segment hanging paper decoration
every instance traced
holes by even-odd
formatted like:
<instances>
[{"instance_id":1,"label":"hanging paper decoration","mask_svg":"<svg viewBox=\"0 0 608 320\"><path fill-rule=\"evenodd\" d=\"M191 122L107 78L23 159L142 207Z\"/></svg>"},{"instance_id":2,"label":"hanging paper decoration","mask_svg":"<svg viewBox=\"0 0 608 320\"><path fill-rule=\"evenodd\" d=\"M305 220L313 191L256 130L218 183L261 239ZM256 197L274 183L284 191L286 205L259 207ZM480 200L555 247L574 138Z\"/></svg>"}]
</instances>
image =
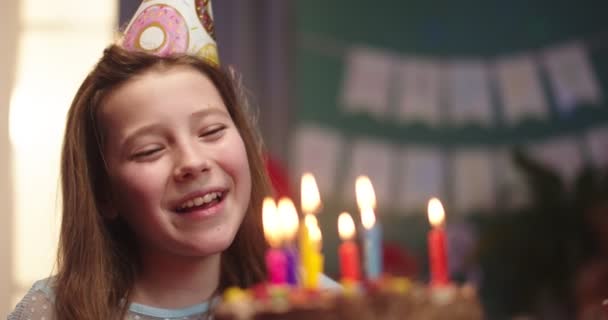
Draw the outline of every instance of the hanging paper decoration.
<instances>
[{"instance_id":1,"label":"hanging paper decoration","mask_svg":"<svg viewBox=\"0 0 608 320\"><path fill-rule=\"evenodd\" d=\"M565 179L566 183L571 183L577 175L583 164L583 160L581 154L580 142L574 137L561 137L529 146L529 151L534 158L556 171Z\"/></svg>"},{"instance_id":2,"label":"hanging paper decoration","mask_svg":"<svg viewBox=\"0 0 608 320\"><path fill-rule=\"evenodd\" d=\"M602 168L608 168L608 127L601 127L590 130L587 134L586 139L588 148L592 163L596 166Z\"/></svg>"},{"instance_id":3,"label":"hanging paper decoration","mask_svg":"<svg viewBox=\"0 0 608 320\"><path fill-rule=\"evenodd\" d=\"M440 63L431 59L415 58L404 58L399 68L400 87L398 100L399 108L399 117L403 122L420 120L431 125L438 125L440 121L440 99L441 67Z\"/></svg>"},{"instance_id":4,"label":"hanging paper decoration","mask_svg":"<svg viewBox=\"0 0 608 320\"><path fill-rule=\"evenodd\" d=\"M449 62L446 68L445 85L446 102L448 106L448 112L450 120L454 124L461 125L469 123L475 123L487 126L492 125L493 121L493 114L491 108L491 98L488 73L485 63L481 61L469 60Z\"/></svg>"},{"instance_id":5,"label":"hanging paper decoration","mask_svg":"<svg viewBox=\"0 0 608 320\"><path fill-rule=\"evenodd\" d=\"M322 194L333 194L335 190L335 186L336 174L339 162L339 156L342 144L341 137L331 130L310 126L303 126L296 130L294 141L294 148L292 152L292 177L299 179L304 172L312 172L317 179L318 186Z\"/></svg>"},{"instance_id":6,"label":"hanging paper decoration","mask_svg":"<svg viewBox=\"0 0 608 320\"><path fill-rule=\"evenodd\" d=\"M355 182L357 177L361 175L366 175L372 181L378 203L385 205L393 204L392 189L392 176L394 175L393 162L395 152L391 146L381 141L367 140L359 140L354 142L348 161L350 164L344 188L344 195L346 200L351 201L355 201Z\"/></svg>"},{"instance_id":7,"label":"hanging paper decoration","mask_svg":"<svg viewBox=\"0 0 608 320\"><path fill-rule=\"evenodd\" d=\"M443 187L444 185L444 157L441 151L435 148L409 147L400 152L396 174L400 177L398 181L399 185L396 188L397 192L395 196L401 209L403 214L408 214L415 210L421 212L425 212L426 206L429 199L433 197L445 198Z\"/></svg>"},{"instance_id":8,"label":"hanging paper decoration","mask_svg":"<svg viewBox=\"0 0 608 320\"><path fill-rule=\"evenodd\" d=\"M391 81L393 66L393 58L387 53L369 48L360 47L349 50L346 59L345 69L345 74L343 82L342 103L348 112L356 113L359 112L366 112L378 118L384 118L388 112L389 102L389 90Z\"/></svg>"},{"instance_id":9,"label":"hanging paper decoration","mask_svg":"<svg viewBox=\"0 0 608 320\"><path fill-rule=\"evenodd\" d=\"M575 43L564 45L546 50L544 54L544 65L548 74L552 90L558 106L562 112L567 113L579 104L598 104L601 100L601 92L591 66L586 49L581 43L575 42Z\"/></svg>"},{"instance_id":10,"label":"hanging paper decoration","mask_svg":"<svg viewBox=\"0 0 608 320\"><path fill-rule=\"evenodd\" d=\"M492 151L486 150L459 150L452 154L452 192L454 208L459 214L468 214L475 209L491 209L495 207L496 201L495 185L496 185L495 169L493 165Z\"/></svg>"},{"instance_id":11,"label":"hanging paper decoration","mask_svg":"<svg viewBox=\"0 0 608 320\"><path fill-rule=\"evenodd\" d=\"M496 62L496 78L502 104L503 113L507 122L511 124L516 124L521 120L527 117L544 118L547 116L548 108L543 89L538 72L538 69L532 56L528 54L501 58Z\"/></svg>"}]
</instances>

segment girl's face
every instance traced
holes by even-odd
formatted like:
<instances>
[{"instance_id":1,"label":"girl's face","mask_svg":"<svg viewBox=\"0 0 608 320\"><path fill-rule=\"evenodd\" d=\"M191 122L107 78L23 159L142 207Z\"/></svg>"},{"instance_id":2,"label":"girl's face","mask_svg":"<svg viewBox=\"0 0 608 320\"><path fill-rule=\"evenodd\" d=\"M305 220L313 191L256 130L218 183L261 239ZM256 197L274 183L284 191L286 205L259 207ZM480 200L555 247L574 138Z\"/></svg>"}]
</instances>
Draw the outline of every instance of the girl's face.
<instances>
[{"instance_id":1,"label":"girl's face","mask_svg":"<svg viewBox=\"0 0 608 320\"><path fill-rule=\"evenodd\" d=\"M109 172L112 204L108 206L126 220L135 234L143 251L156 254L189 257L202 257L221 252L231 244L242 221L249 202L251 187L251 177L244 143L228 112L219 92L207 77L190 67L173 67L163 71L149 71L117 88L105 100L100 114L105 136L104 152Z\"/></svg>"}]
</instances>

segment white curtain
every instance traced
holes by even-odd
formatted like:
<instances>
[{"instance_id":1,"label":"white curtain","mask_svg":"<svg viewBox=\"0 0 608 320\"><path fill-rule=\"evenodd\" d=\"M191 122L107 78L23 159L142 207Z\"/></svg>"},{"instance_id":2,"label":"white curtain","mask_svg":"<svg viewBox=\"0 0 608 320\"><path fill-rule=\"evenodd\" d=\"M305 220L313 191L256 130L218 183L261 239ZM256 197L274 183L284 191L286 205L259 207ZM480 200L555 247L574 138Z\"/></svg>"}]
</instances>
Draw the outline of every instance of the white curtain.
<instances>
[{"instance_id":1,"label":"white curtain","mask_svg":"<svg viewBox=\"0 0 608 320\"><path fill-rule=\"evenodd\" d=\"M0 300L9 302L0 313L4 314L10 310L35 280L52 275L60 220L59 158L66 112L79 84L101 55L103 48L111 43L116 27L117 1L42 0L10 1L15 3L16 28L11 32L18 42L11 47L15 52L13 62L1 64L14 66L14 78L1 84L10 86L9 98L0 95L5 103L9 101L9 113L3 112L2 120L5 124L8 114L8 139L3 138L3 161L10 161L12 179L2 179L11 182L7 188L9 192L1 192L1 196L10 195L10 202L0 198L0 203L12 203L12 207L2 211L7 213L7 223L1 225L8 230L9 238L1 242L7 246L2 252L10 252L9 259L4 260L8 272L0 272L1 277L8 273L10 278L0 282L7 283L8 298Z\"/></svg>"}]
</instances>

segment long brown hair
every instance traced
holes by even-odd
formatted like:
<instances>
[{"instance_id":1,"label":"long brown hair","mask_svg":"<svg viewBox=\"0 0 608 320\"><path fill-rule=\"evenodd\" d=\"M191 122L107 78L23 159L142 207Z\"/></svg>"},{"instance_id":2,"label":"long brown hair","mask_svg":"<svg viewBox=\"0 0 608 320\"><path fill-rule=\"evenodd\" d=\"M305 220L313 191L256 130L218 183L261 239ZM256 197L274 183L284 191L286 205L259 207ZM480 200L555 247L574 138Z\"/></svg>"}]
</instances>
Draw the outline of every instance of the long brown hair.
<instances>
[{"instance_id":1,"label":"long brown hair","mask_svg":"<svg viewBox=\"0 0 608 320\"><path fill-rule=\"evenodd\" d=\"M129 52L114 44L106 49L101 59L79 88L68 113L61 163L61 177L63 201L63 212L57 261L57 275L55 280L56 302L56 314L59 319L115 319L125 316L137 269L137 252L132 233L121 219L108 219L103 211L109 200L108 177L102 151L102 142L97 115L98 111L108 93L135 76L153 68L168 68L174 66L189 66L207 76L217 88L244 142L248 158L252 183L250 202L243 221L232 244L222 255L221 277L219 290L232 286L247 287L266 278L263 255L266 246L261 221L261 209L263 197L269 194L269 184L262 156L262 144L246 106L241 86L233 75L196 58L183 55L167 57L159 57L143 53Z\"/></svg>"}]
</instances>

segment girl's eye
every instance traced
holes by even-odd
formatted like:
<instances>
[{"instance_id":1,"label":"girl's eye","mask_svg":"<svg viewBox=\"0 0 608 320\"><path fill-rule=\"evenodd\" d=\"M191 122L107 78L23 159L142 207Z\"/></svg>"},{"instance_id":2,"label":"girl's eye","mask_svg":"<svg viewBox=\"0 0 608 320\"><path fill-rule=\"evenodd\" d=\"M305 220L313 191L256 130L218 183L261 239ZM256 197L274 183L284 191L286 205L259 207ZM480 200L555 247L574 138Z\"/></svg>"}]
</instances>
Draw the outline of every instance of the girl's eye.
<instances>
[{"instance_id":1,"label":"girl's eye","mask_svg":"<svg viewBox=\"0 0 608 320\"><path fill-rule=\"evenodd\" d=\"M162 150L162 148L152 148L154 149L150 149L135 153L132 157L137 160L138 159L144 159L144 158L152 156L158 152Z\"/></svg>"},{"instance_id":2,"label":"girl's eye","mask_svg":"<svg viewBox=\"0 0 608 320\"><path fill-rule=\"evenodd\" d=\"M219 138L223 132L226 128L227 127L223 125L219 125L217 126L211 127L208 129L202 132L199 136L201 138L209 138L207 139Z\"/></svg>"}]
</instances>

